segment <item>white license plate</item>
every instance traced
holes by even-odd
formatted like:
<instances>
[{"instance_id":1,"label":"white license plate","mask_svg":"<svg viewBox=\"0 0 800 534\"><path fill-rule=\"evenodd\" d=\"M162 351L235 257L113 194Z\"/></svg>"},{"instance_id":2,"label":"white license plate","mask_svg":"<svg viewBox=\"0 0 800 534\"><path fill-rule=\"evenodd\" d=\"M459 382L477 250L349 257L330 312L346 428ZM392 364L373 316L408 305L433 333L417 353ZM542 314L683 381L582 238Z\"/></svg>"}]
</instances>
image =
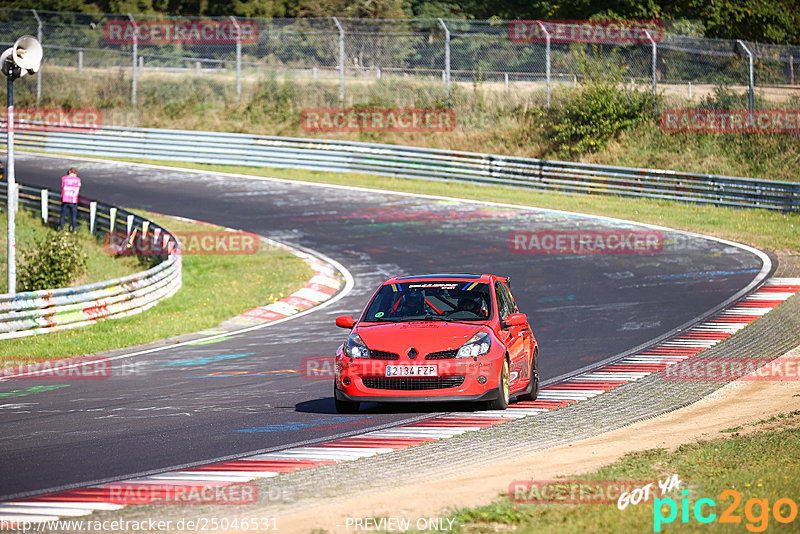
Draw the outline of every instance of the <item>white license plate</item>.
<instances>
[{"instance_id":1,"label":"white license plate","mask_svg":"<svg viewBox=\"0 0 800 534\"><path fill-rule=\"evenodd\" d=\"M436 365L386 365L386 377L428 376L433 377L438 376Z\"/></svg>"}]
</instances>

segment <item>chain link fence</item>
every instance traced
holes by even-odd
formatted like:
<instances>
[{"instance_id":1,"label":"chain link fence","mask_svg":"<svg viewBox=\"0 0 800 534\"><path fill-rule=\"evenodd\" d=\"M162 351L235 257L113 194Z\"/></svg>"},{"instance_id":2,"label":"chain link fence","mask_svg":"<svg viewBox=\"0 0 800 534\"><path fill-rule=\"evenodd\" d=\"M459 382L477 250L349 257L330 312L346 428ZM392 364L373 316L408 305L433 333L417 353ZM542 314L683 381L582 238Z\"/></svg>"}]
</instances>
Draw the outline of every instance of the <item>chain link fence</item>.
<instances>
[{"instance_id":1,"label":"chain link fence","mask_svg":"<svg viewBox=\"0 0 800 534\"><path fill-rule=\"evenodd\" d=\"M109 84L125 85L132 104L137 104L137 83L144 77L160 77L179 82L187 76L213 76L225 81L225 98L241 98L244 93L258 91L258 83L267 77L287 77L332 87L331 92L319 92L318 106L383 105L388 98L394 106L447 105L453 93L479 86L510 96L522 90L540 91L543 105L566 87L578 85L594 73L615 72L620 82L659 93L700 99L721 85L764 98L755 98L755 106L787 102L800 96L800 47L696 37L696 28L685 23L666 24L659 38L646 42L593 43L559 41L521 42L512 38L511 21L416 19L390 20L330 18L274 19L164 17L149 15L71 13L30 10L0 9L0 31L5 37L4 47L13 44L8 40L27 33L39 37L45 50L43 69L76 70L80 73L114 75ZM41 96L41 73L37 85L37 101Z\"/></svg>"}]
</instances>

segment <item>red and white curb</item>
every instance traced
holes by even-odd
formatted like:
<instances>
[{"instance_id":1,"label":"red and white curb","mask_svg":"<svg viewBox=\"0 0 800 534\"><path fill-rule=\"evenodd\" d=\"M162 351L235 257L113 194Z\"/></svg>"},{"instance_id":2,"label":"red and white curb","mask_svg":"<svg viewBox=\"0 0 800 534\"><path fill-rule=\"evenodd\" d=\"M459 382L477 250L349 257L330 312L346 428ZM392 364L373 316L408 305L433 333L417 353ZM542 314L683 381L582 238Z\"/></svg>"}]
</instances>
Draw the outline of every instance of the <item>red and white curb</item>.
<instances>
[{"instance_id":1,"label":"red and white curb","mask_svg":"<svg viewBox=\"0 0 800 534\"><path fill-rule=\"evenodd\" d=\"M408 424L317 444L138 478L34 497L0 504L0 520L7 525L48 521L85 515L94 511L115 510L124 506L111 501L110 492L118 487L179 488L216 487L276 476L298 470L333 464L395 451L429 442L433 442L569 405L594 397L621 385L635 381L691 357L728 338L800 291L800 278L772 278L756 291L705 321L657 345L615 362L542 388L537 400L514 403L506 410L462 412L433 417ZM314 283L326 286L327 271L320 269ZM274 306L270 311L285 310Z\"/></svg>"}]
</instances>

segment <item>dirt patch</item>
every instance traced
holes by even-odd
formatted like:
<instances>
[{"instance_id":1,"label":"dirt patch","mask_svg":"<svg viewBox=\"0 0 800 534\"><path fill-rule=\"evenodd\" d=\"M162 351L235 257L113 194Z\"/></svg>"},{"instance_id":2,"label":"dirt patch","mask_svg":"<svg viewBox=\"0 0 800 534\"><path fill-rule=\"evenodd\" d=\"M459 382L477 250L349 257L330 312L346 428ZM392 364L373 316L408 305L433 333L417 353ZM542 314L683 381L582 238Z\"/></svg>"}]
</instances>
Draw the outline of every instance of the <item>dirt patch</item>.
<instances>
[{"instance_id":1,"label":"dirt patch","mask_svg":"<svg viewBox=\"0 0 800 534\"><path fill-rule=\"evenodd\" d=\"M599 436L461 473L457 475L416 484L400 485L391 490L339 499L310 502L303 512L277 518L281 532L309 532L320 529L330 532L356 532L352 525L355 518L411 518L412 527L419 518L440 519L449 509L490 504L515 480L542 479L579 475L615 461L626 453L654 448L673 449L683 444L756 431L784 428L800 424L800 417L785 417L763 422L777 415L800 410L800 381L748 381L741 380L729 384L691 406ZM781 358L800 358L800 346Z\"/></svg>"}]
</instances>

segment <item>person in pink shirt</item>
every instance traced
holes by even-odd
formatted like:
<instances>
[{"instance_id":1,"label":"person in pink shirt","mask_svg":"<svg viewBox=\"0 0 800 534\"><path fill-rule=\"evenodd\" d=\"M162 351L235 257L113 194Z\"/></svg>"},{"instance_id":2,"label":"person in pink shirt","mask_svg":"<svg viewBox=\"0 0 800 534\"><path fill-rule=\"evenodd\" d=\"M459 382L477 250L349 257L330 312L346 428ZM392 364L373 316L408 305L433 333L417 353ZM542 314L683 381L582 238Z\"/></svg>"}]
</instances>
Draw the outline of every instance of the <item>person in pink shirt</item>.
<instances>
[{"instance_id":1,"label":"person in pink shirt","mask_svg":"<svg viewBox=\"0 0 800 534\"><path fill-rule=\"evenodd\" d=\"M71 211L71 231L75 231L77 220L77 205L81 184L81 180L77 175L77 171L74 167L69 169L68 174L61 178L62 186L62 203L59 229L63 228L67 211Z\"/></svg>"}]
</instances>

